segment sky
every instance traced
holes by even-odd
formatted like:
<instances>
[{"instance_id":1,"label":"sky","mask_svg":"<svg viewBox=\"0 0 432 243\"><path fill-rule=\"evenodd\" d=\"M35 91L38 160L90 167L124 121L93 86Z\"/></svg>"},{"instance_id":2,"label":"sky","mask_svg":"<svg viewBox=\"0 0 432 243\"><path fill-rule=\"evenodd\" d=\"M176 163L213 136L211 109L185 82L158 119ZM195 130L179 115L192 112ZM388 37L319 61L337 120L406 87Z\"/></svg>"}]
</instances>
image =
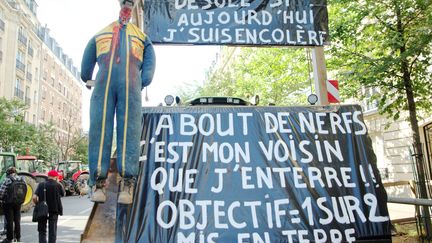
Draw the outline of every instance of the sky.
<instances>
[{"instance_id":1,"label":"sky","mask_svg":"<svg viewBox=\"0 0 432 243\"><path fill-rule=\"evenodd\" d=\"M118 0L36 0L38 7L38 18L42 25L47 25L50 30L50 35L55 38L66 54L72 58L75 66L80 70L82 55L87 43L95 34L118 18L119 8ZM219 47L215 46L181 46L155 45L156 60L156 69L154 78L152 83L148 88L148 93L149 101L145 102L143 90L143 106L155 106L162 102L165 96L169 94L176 95L177 90L182 87L196 83L201 85L204 80L205 74L215 57ZM82 102L83 106L82 112L83 130L88 132L89 126L89 104L91 92L82 86L83 94L83 98Z\"/></svg>"}]
</instances>

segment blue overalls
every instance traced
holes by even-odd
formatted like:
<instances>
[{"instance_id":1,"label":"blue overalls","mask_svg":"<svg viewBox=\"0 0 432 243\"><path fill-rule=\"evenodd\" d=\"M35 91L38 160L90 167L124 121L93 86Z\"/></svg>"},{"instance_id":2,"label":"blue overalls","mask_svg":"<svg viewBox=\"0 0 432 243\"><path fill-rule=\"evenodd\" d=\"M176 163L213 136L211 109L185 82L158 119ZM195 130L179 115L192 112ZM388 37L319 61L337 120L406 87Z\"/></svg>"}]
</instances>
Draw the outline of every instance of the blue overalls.
<instances>
[{"instance_id":1,"label":"blue overalls","mask_svg":"<svg viewBox=\"0 0 432 243\"><path fill-rule=\"evenodd\" d=\"M117 167L120 174L123 178L134 178L138 173L138 168L141 128L141 90L151 83L155 68L155 56L152 44L148 37L136 26L130 23L123 25L116 21L105 28L90 40L84 52L81 69L81 77L84 82L92 79L93 72L96 62L99 68L96 78L90 105L89 158L90 176L89 185L93 186L97 181L106 179L110 163L114 121L114 115L116 115L117 135Z\"/></svg>"}]
</instances>

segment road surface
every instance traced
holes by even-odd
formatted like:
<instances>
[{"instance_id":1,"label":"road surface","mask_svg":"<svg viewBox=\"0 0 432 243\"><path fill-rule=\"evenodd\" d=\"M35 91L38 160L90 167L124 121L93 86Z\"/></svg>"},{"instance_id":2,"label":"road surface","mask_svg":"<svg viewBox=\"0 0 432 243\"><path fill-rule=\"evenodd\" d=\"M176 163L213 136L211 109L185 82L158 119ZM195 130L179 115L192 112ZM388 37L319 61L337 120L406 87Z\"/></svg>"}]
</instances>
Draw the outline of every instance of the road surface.
<instances>
[{"instance_id":1,"label":"road surface","mask_svg":"<svg viewBox=\"0 0 432 243\"><path fill-rule=\"evenodd\" d=\"M63 216L59 216L57 235L57 242L60 243L74 242L75 243L80 242L80 237L84 229L93 205L87 196L82 197L76 196L71 196L67 197L63 197L62 201L64 212ZM32 222L32 212L30 212L21 214L21 242L30 243L37 243L38 241L37 223ZM1 217L0 229L3 229L3 215ZM2 236L0 240L2 240L6 237Z\"/></svg>"}]
</instances>

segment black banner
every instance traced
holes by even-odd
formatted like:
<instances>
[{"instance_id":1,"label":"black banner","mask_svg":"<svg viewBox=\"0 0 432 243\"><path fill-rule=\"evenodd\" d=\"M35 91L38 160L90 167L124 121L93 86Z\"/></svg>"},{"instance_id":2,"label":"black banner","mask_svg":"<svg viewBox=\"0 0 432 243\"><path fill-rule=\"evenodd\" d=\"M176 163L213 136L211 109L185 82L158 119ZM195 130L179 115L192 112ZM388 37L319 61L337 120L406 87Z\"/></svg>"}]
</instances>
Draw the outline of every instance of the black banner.
<instances>
[{"instance_id":1,"label":"black banner","mask_svg":"<svg viewBox=\"0 0 432 243\"><path fill-rule=\"evenodd\" d=\"M173 44L230 45L267 45L302 46L321 46L327 41L328 25L327 0L322 0L144 0L144 30L154 43Z\"/></svg>"},{"instance_id":2,"label":"black banner","mask_svg":"<svg viewBox=\"0 0 432 243\"><path fill-rule=\"evenodd\" d=\"M143 120L141 168L125 241L130 242L331 242L350 242L366 240L390 239L390 224L386 203L387 197L376 167L376 161L359 106L332 106L325 107L228 107L144 108Z\"/></svg>"}]
</instances>

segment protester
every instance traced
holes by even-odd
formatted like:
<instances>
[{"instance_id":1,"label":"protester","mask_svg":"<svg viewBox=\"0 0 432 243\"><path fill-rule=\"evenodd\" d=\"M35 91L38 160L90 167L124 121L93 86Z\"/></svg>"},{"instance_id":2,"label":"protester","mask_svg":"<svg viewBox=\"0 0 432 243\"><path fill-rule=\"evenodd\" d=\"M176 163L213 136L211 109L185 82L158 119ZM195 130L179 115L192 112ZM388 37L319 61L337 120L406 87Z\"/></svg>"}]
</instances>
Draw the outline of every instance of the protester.
<instances>
[{"instance_id":1,"label":"protester","mask_svg":"<svg viewBox=\"0 0 432 243\"><path fill-rule=\"evenodd\" d=\"M27 187L23 179L17 175L17 170L13 167L9 167L6 172L6 178L3 182L0 187L0 199L5 217L6 231L6 238L1 242L12 242L12 240L20 241L21 235L21 226L20 228L21 214L20 209L24 201L27 190Z\"/></svg>"},{"instance_id":2,"label":"protester","mask_svg":"<svg viewBox=\"0 0 432 243\"><path fill-rule=\"evenodd\" d=\"M89 158L90 177L89 184L92 188L91 201L101 203L106 201L105 184L110 164L111 149L114 123L115 116L117 123L117 167L121 178L120 189L118 203L123 204L131 204L133 200L133 190L138 171L139 158L140 154L141 118L141 90L151 83L155 69L155 56L153 47L149 37L142 32L138 27L130 22L132 12L137 0L120 0L120 12L119 19L106 27L90 40L84 52L81 70L81 79L86 82L93 79L93 73L96 63L98 64L98 73L96 77L95 84L90 103Z\"/></svg>"},{"instance_id":3,"label":"protester","mask_svg":"<svg viewBox=\"0 0 432 243\"><path fill-rule=\"evenodd\" d=\"M48 222L49 228L48 243L55 243L56 241L58 216L63 214L63 209L61 199L65 194L63 186L57 181L59 175L57 171L53 170L48 172L48 180L39 184L37 188L33 199L36 204L40 201L46 201L48 208L49 213L48 218L44 218L38 221L39 243L47 243L47 220Z\"/></svg>"}]
</instances>

